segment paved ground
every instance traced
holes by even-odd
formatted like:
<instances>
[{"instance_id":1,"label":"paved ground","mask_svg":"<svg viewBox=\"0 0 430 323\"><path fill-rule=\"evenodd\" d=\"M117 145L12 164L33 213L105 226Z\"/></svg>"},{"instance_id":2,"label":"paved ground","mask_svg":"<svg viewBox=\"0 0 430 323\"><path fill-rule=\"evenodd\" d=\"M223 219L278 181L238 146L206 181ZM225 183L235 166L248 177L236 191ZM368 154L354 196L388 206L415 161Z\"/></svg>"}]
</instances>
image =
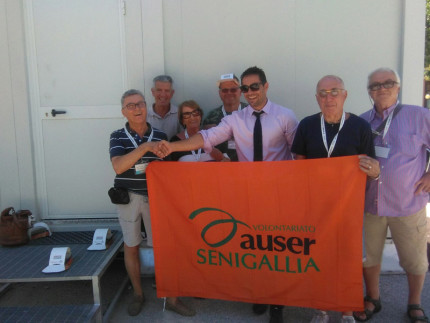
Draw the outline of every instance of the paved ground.
<instances>
[{"instance_id":1,"label":"paved ground","mask_svg":"<svg viewBox=\"0 0 430 323\"><path fill-rule=\"evenodd\" d=\"M126 288L113 311L109 321L113 323L132 322L161 322L165 323L176 322L202 322L206 323L225 322L242 322L247 323L268 322L269 318L267 313L261 316L256 316L252 313L250 304L245 303L206 299L183 298L184 302L196 309L197 315L191 318L185 318L171 312L163 311L163 299L156 299L156 291L151 287L153 278L145 277L142 283L147 300L143 311L137 317L129 317L127 313L127 305L132 293L131 288ZM88 281L77 282L23 283L13 285L0 299L0 307L22 305L30 306L70 304L92 304L91 286ZM371 321L383 323L409 322L405 314L407 294L407 286L406 277L399 267L394 245L387 244L385 248L383 266L384 273L381 278L381 287L383 308L381 312L376 315ZM102 280L102 294L105 302L110 300L119 286L122 278L125 273L122 259L116 259L108 270ZM313 310L304 308L284 307L284 321L294 323L309 322L314 314ZM427 274L422 301L425 311L430 315L430 274ZM338 322L341 314L334 312L330 312L330 322Z\"/></svg>"},{"instance_id":2,"label":"paved ground","mask_svg":"<svg viewBox=\"0 0 430 323\"><path fill-rule=\"evenodd\" d=\"M197 310L197 316L190 318L182 317L174 313L167 311L163 312L163 301L156 298L155 290L150 287L151 283L151 279L145 279L143 283L147 301L143 310L138 316L134 317L127 316L127 300L130 299L132 291L128 290L124 293L120 303L116 307L111 317L110 322L116 323L123 322L161 322L165 323L176 322L199 322L214 323L229 322L246 323L269 322L269 316L267 313L261 316L256 316L252 313L250 304L244 303L205 299L182 298L185 302ZM381 278L382 306L382 311L375 316L370 322L381 323L410 322L405 314L406 306L406 276L403 274L384 274ZM289 307L284 307L284 322L298 323L311 321L314 311L309 309ZM430 314L430 274L427 274L426 284L422 302L427 313ZM340 314L335 312L329 312L330 316L330 322L339 322Z\"/></svg>"},{"instance_id":3,"label":"paved ground","mask_svg":"<svg viewBox=\"0 0 430 323\"><path fill-rule=\"evenodd\" d=\"M197 315L191 318L186 318L168 311L163 311L163 301L156 298L156 291L151 287L153 278L145 278L142 283L147 301L143 310L137 317L127 317L127 304L133 294L131 288L127 289L123 294L120 301L115 308L110 319L111 323L128 322L161 322L165 323L176 322L203 322L207 323L224 322L253 323L270 321L268 313L261 316L256 316L252 313L250 304L245 303L206 299L183 298L184 302L196 309ZM382 311L373 317L372 322L383 323L410 322L405 314L407 297L407 285L406 276L398 264L397 254L393 244L387 244L384 253L383 269L384 273L381 277ZM310 322L314 312L312 309L284 307L284 321L293 323ZM430 274L427 274L422 303L426 311L430 316ZM330 312L330 322L338 322L340 318L340 313Z\"/></svg>"}]
</instances>

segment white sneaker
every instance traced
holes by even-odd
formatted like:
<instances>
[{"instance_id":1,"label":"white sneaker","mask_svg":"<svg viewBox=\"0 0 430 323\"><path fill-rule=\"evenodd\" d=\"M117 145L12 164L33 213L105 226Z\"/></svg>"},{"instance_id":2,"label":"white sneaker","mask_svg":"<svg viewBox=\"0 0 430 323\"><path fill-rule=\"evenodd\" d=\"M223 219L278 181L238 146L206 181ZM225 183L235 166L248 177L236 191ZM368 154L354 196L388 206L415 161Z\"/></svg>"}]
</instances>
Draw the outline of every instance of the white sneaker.
<instances>
[{"instance_id":1,"label":"white sneaker","mask_svg":"<svg viewBox=\"0 0 430 323\"><path fill-rule=\"evenodd\" d=\"M329 315L324 311L319 311L318 313L314 315L310 323L328 323L329 321Z\"/></svg>"},{"instance_id":2,"label":"white sneaker","mask_svg":"<svg viewBox=\"0 0 430 323\"><path fill-rule=\"evenodd\" d=\"M349 316L343 315L341 321L341 323L354 323L356 322L353 316Z\"/></svg>"}]
</instances>

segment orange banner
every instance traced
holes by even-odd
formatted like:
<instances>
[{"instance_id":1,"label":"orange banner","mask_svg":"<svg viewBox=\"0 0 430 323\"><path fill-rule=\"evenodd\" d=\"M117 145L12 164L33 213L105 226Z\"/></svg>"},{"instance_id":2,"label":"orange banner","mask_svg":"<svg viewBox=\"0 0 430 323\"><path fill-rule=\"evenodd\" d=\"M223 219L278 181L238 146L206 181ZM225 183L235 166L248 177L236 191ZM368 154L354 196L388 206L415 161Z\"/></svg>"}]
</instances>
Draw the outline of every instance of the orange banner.
<instances>
[{"instance_id":1,"label":"orange banner","mask_svg":"<svg viewBox=\"0 0 430 323\"><path fill-rule=\"evenodd\" d=\"M357 156L297 161L224 163L209 162L205 163L165 162L151 163L147 170L154 249L157 296L190 296L269 304L279 304L338 311L359 310L363 308L362 268L362 225L364 204L365 174L359 170Z\"/></svg>"}]
</instances>

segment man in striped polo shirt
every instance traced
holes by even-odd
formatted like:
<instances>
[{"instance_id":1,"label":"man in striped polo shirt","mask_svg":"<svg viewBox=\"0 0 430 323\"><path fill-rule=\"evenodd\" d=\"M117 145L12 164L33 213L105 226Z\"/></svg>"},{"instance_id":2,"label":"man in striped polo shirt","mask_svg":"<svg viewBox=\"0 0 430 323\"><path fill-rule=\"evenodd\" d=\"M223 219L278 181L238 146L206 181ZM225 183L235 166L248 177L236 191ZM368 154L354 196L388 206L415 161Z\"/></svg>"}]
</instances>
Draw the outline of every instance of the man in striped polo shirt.
<instances>
[{"instance_id":1,"label":"man in striped polo shirt","mask_svg":"<svg viewBox=\"0 0 430 323\"><path fill-rule=\"evenodd\" d=\"M125 265L134 290L134 297L128 308L129 315L134 316L139 314L144 302L144 298L141 285L140 270L139 245L142 240L141 233L141 218L143 220L147 234L147 245L152 247L152 235L148 201L148 194L145 169L150 162L161 159L152 153L155 142L168 139L165 133L152 127L147 121L147 110L144 96L140 91L132 89L125 92L121 99L122 113L128 121L124 127L113 132L110 137L110 156L113 168L116 174L114 184L115 188L124 188L128 190L130 200L129 204L118 204L119 222L121 226L124 238L124 255Z\"/></svg>"}]
</instances>

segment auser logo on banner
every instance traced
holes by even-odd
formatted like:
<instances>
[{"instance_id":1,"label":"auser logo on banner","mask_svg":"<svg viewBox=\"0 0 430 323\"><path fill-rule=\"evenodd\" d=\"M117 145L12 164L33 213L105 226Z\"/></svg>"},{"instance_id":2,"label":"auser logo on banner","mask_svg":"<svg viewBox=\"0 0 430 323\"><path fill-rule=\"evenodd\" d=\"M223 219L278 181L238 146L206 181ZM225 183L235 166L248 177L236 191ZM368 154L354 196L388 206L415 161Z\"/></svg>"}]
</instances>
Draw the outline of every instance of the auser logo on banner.
<instances>
[{"instance_id":1,"label":"auser logo on banner","mask_svg":"<svg viewBox=\"0 0 430 323\"><path fill-rule=\"evenodd\" d=\"M324 159L275 162L225 163L186 163L168 162L150 163L147 170L150 210L158 297L171 297L182 296L211 298L246 302L300 306L341 311L362 310L362 225L366 176L359 168L357 156Z\"/></svg>"},{"instance_id":2,"label":"auser logo on banner","mask_svg":"<svg viewBox=\"0 0 430 323\"><path fill-rule=\"evenodd\" d=\"M320 271L312 256L312 247L317 241L310 236L304 237L281 235L276 232L294 232L311 233L315 232L315 226L277 225L254 225L250 226L244 222L237 219L222 209L206 207L197 209L189 215L189 219L194 220L197 216L206 217L211 221L201 229L201 238L211 249L197 249L196 253L197 257L196 262L201 265L218 266L225 266L255 270L264 270L289 273L305 273L311 270ZM213 250L223 246L228 247L228 243L238 243L237 247L244 252L228 252ZM239 226L250 233L238 233ZM264 254L255 252L263 250Z\"/></svg>"}]
</instances>

